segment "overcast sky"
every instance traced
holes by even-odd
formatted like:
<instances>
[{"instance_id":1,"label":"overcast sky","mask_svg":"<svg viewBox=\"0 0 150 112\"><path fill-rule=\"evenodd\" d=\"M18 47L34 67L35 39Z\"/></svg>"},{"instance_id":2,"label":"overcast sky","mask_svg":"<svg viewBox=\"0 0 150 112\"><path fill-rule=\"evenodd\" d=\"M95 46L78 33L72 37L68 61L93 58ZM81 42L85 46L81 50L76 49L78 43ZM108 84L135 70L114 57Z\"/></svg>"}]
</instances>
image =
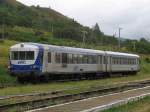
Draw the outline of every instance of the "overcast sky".
<instances>
[{"instance_id":1,"label":"overcast sky","mask_svg":"<svg viewBox=\"0 0 150 112\"><path fill-rule=\"evenodd\" d=\"M67 16L76 20L80 23L84 25L92 27L96 22L98 22L101 29L105 34L112 35L116 33L118 37L118 29L119 27L123 28L121 32L121 36L125 38L135 38L137 39L142 37L149 38L150 38L150 0L17 0L27 5L39 5L43 7L50 7Z\"/></svg>"}]
</instances>

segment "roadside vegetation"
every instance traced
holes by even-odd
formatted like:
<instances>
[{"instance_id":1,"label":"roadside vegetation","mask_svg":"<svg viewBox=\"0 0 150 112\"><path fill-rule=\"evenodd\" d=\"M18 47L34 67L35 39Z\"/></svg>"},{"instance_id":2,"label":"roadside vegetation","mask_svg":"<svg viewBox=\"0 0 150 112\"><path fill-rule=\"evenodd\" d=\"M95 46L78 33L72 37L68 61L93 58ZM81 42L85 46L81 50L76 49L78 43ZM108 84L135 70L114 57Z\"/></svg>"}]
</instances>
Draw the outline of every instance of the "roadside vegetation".
<instances>
[{"instance_id":1,"label":"roadside vegetation","mask_svg":"<svg viewBox=\"0 0 150 112\"><path fill-rule=\"evenodd\" d=\"M150 96L149 96L147 97L146 97L138 101L128 103L128 104L117 107L114 107L110 109L102 111L103 112L150 112L150 105L149 107L150 101Z\"/></svg>"},{"instance_id":2,"label":"roadside vegetation","mask_svg":"<svg viewBox=\"0 0 150 112\"><path fill-rule=\"evenodd\" d=\"M8 68L7 70L8 67L9 49L10 46L16 43L15 41L11 41L7 40L8 41L0 41L0 87L9 86L16 85L17 81L15 77L10 76L8 73Z\"/></svg>"}]
</instances>

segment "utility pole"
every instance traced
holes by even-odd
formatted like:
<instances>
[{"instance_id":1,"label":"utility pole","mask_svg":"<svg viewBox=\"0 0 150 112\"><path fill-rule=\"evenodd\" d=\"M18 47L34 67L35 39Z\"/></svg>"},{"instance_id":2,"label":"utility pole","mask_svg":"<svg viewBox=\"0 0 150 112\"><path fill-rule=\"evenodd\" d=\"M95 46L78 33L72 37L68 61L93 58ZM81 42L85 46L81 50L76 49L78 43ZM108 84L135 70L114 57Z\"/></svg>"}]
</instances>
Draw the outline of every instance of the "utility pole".
<instances>
[{"instance_id":1,"label":"utility pole","mask_svg":"<svg viewBox=\"0 0 150 112\"><path fill-rule=\"evenodd\" d=\"M134 40L133 45L133 49L135 53L136 50L136 42Z\"/></svg>"},{"instance_id":2,"label":"utility pole","mask_svg":"<svg viewBox=\"0 0 150 112\"><path fill-rule=\"evenodd\" d=\"M117 32L113 33L113 37L115 38L117 34L115 33Z\"/></svg>"},{"instance_id":3,"label":"utility pole","mask_svg":"<svg viewBox=\"0 0 150 112\"><path fill-rule=\"evenodd\" d=\"M121 45L121 41L120 36L121 38L121 32L122 28L119 28L119 35L118 46L120 51Z\"/></svg>"},{"instance_id":4,"label":"utility pole","mask_svg":"<svg viewBox=\"0 0 150 112\"><path fill-rule=\"evenodd\" d=\"M85 40L87 32L88 31L82 31L82 35L83 39L82 42L83 40L83 47L85 47Z\"/></svg>"},{"instance_id":5,"label":"utility pole","mask_svg":"<svg viewBox=\"0 0 150 112\"><path fill-rule=\"evenodd\" d=\"M51 26L52 37L52 39L54 35L53 32L54 32L53 23Z\"/></svg>"}]
</instances>

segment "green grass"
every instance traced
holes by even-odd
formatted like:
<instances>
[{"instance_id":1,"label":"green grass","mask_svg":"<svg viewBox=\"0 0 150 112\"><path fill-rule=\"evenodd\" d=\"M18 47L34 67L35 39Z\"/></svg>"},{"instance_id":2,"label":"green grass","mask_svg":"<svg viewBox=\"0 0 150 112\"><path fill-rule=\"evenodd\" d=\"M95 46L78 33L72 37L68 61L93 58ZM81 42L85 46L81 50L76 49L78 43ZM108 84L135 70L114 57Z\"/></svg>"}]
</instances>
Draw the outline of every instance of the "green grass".
<instances>
[{"instance_id":1,"label":"green grass","mask_svg":"<svg viewBox=\"0 0 150 112\"><path fill-rule=\"evenodd\" d=\"M114 84L124 83L129 81L133 81L144 80L150 79L150 75L148 74L143 74L139 73L139 74L135 76L121 77L110 78L106 79L96 80L90 80L74 82L70 82L56 83L39 84L35 85L30 85L32 84L26 85L22 85L15 87L10 87L2 89L1 88L0 95L0 96L9 95L20 94L27 93L42 92L62 90L66 89L65 93L77 93L81 92L95 89L100 88L104 86L112 86Z\"/></svg>"},{"instance_id":2,"label":"green grass","mask_svg":"<svg viewBox=\"0 0 150 112\"><path fill-rule=\"evenodd\" d=\"M128 104L117 107L114 107L110 109L102 111L103 112L150 112L150 96L146 97L145 98L138 101L128 103Z\"/></svg>"}]
</instances>

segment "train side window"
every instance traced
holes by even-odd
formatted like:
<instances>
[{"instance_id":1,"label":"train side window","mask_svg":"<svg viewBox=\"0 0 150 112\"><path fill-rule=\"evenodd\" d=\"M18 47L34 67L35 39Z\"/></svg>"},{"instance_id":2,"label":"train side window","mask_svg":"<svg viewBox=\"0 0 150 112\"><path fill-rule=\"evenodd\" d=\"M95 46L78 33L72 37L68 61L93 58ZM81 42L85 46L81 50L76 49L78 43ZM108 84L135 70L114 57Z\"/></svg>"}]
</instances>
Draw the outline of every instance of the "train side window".
<instances>
[{"instance_id":1,"label":"train side window","mask_svg":"<svg viewBox=\"0 0 150 112\"><path fill-rule=\"evenodd\" d=\"M120 63L120 58L116 58L118 59L118 66Z\"/></svg>"},{"instance_id":2,"label":"train side window","mask_svg":"<svg viewBox=\"0 0 150 112\"><path fill-rule=\"evenodd\" d=\"M78 63L80 64L84 63L82 62L83 56L84 55L79 55L78 59Z\"/></svg>"},{"instance_id":3,"label":"train side window","mask_svg":"<svg viewBox=\"0 0 150 112\"><path fill-rule=\"evenodd\" d=\"M112 57L112 64L114 64L114 57Z\"/></svg>"},{"instance_id":4,"label":"train side window","mask_svg":"<svg viewBox=\"0 0 150 112\"><path fill-rule=\"evenodd\" d=\"M124 58L124 66L126 63L126 58Z\"/></svg>"},{"instance_id":5,"label":"train side window","mask_svg":"<svg viewBox=\"0 0 150 112\"><path fill-rule=\"evenodd\" d=\"M48 52L48 63L51 63L51 52Z\"/></svg>"},{"instance_id":6,"label":"train side window","mask_svg":"<svg viewBox=\"0 0 150 112\"><path fill-rule=\"evenodd\" d=\"M87 64L87 59L86 55L83 55L83 63L86 64Z\"/></svg>"},{"instance_id":7,"label":"train side window","mask_svg":"<svg viewBox=\"0 0 150 112\"><path fill-rule=\"evenodd\" d=\"M125 65L127 65L127 58L125 58Z\"/></svg>"},{"instance_id":8,"label":"train side window","mask_svg":"<svg viewBox=\"0 0 150 112\"><path fill-rule=\"evenodd\" d=\"M79 57L81 55L77 55L77 64L81 63L80 62Z\"/></svg>"},{"instance_id":9,"label":"train side window","mask_svg":"<svg viewBox=\"0 0 150 112\"><path fill-rule=\"evenodd\" d=\"M68 54L68 63L71 64L73 63L73 55L72 54Z\"/></svg>"},{"instance_id":10,"label":"train side window","mask_svg":"<svg viewBox=\"0 0 150 112\"><path fill-rule=\"evenodd\" d=\"M96 56L90 55L88 57L89 60L88 61L89 64L96 64Z\"/></svg>"},{"instance_id":11,"label":"train side window","mask_svg":"<svg viewBox=\"0 0 150 112\"><path fill-rule=\"evenodd\" d=\"M95 59L94 61L95 57L96 56L91 56L91 64L95 64Z\"/></svg>"},{"instance_id":12,"label":"train side window","mask_svg":"<svg viewBox=\"0 0 150 112\"><path fill-rule=\"evenodd\" d=\"M119 66L120 65L120 61L121 61L119 56L118 61Z\"/></svg>"},{"instance_id":13,"label":"train side window","mask_svg":"<svg viewBox=\"0 0 150 112\"><path fill-rule=\"evenodd\" d=\"M124 63L126 66L126 58L124 58Z\"/></svg>"},{"instance_id":14,"label":"train side window","mask_svg":"<svg viewBox=\"0 0 150 112\"><path fill-rule=\"evenodd\" d=\"M76 64L77 64L78 60L78 56L79 55L75 54L73 56L73 63Z\"/></svg>"},{"instance_id":15,"label":"train side window","mask_svg":"<svg viewBox=\"0 0 150 112\"><path fill-rule=\"evenodd\" d=\"M116 63L118 66L119 62L118 58L116 58L116 59Z\"/></svg>"},{"instance_id":16,"label":"train side window","mask_svg":"<svg viewBox=\"0 0 150 112\"><path fill-rule=\"evenodd\" d=\"M120 58L120 66L122 63L122 58Z\"/></svg>"},{"instance_id":17,"label":"train side window","mask_svg":"<svg viewBox=\"0 0 150 112\"><path fill-rule=\"evenodd\" d=\"M97 61L98 57L97 56L93 56L93 63L96 64L98 63L98 59Z\"/></svg>"},{"instance_id":18,"label":"train side window","mask_svg":"<svg viewBox=\"0 0 150 112\"><path fill-rule=\"evenodd\" d=\"M122 58L121 57L120 61L121 59L120 64L123 64Z\"/></svg>"},{"instance_id":19,"label":"train side window","mask_svg":"<svg viewBox=\"0 0 150 112\"><path fill-rule=\"evenodd\" d=\"M122 58L122 64L124 64L124 58Z\"/></svg>"},{"instance_id":20,"label":"train side window","mask_svg":"<svg viewBox=\"0 0 150 112\"><path fill-rule=\"evenodd\" d=\"M98 56L99 58L99 63L102 64L102 56Z\"/></svg>"},{"instance_id":21,"label":"train side window","mask_svg":"<svg viewBox=\"0 0 150 112\"><path fill-rule=\"evenodd\" d=\"M117 56L117 65L119 65L119 58Z\"/></svg>"},{"instance_id":22,"label":"train side window","mask_svg":"<svg viewBox=\"0 0 150 112\"><path fill-rule=\"evenodd\" d=\"M114 57L112 57L112 64L114 64Z\"/></svg>"},{"instance_id":23,"label":"train side window","mask_svg":"<svg viewBox=\"0 0 150 112\"><path fill-rule=\"evenodd\" d=\"M91 64L92 62L92 58L89 54L88 59L88 64Z\"/></svg>"},{"instance_id":24,"label":"train side window","mask_svg":"<svg viewBox=\"0 0 150 112\"><path fill-rule=\"evenodd\" d=\"M61 63L61 53L56 53L55 56L55 62L57 63Z\"/></svg>"},{"instance_id":25,"label":"train side window","mask_svg":"<svg viewBox=\"0 0 150 112\"><path fill-rule=\"evenodd\" d=\"M107 64L107 56L104 56L104 64Z\"/></svg>"},{"instance_id":26,"label":"train side window","mask_svg":"<svg viewBox=\"0 0 150 112\"><path fill-rule=\"evenodd\" d=\"M114 58L114 63L116 66L116 58Z\"/></svg>"},{"instance_id":27,"label":"train side window","mask_svg":"<svg viewBox=\"0 0 150 112\"><path fill-rule=\"evenodd\" d=\"M118 66L120 63L120 58L118 56Z\"/></svg>"},{"instance_id":28,"label":"train side window","mask_svg":"<svg viewBox=\"0 0 150 112\"><path fill-rule=\"evenodd\" d=\"M116 58L116 65L118 65L118 58Z\"/></svg>"},{"instance_id":29,"label":"train side window","mask_svg":"<svg viewBox=\"0 0 150 112\"><path fill-rule=\"evenodd\" d=\"M129 63L131 66L131 59L129 59Z\"/></svg>"},{"instance_id":30,"label":"train side window","mask_svg":"<svg viewBox=\"0 0 150 112\"><path fill-rule=\"evenodd\" d=\"M68 62L67 58L68 59L67 57L67 53L62 53L62 62L63 64L67 64Z\"/></svg>"}]
</instances>

